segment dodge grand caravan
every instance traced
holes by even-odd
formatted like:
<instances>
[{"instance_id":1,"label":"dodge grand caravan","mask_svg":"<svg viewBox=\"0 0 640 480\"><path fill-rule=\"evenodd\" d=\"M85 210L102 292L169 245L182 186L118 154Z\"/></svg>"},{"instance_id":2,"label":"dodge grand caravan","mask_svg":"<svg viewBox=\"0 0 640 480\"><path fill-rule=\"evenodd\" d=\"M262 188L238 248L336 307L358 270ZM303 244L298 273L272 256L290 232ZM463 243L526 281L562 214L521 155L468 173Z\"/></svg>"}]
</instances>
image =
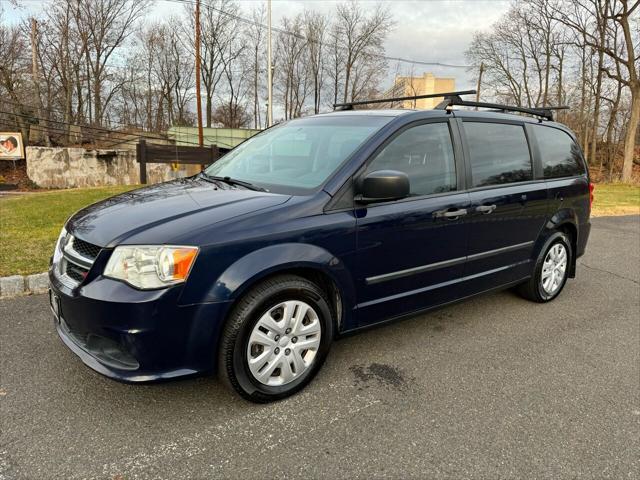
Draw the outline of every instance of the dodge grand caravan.
<instances>
[{"instance_id":1,"label":"dodge grand caravan","mask_svg":"<svg viewBox=\"0 0 640 480\"><path fill-rule=\"evenodd\" d=\"M250 401L265 402L285 397L303 388L319 370L337 336L435 308L485 292L512 287L533 302L550 302L576 273L576 258L584 253L590 229L591 187L583 156L572 131L539 112L526 116L491 111L455 109L448 107L430 111L392 110L345 110L288 121L252 137L195 176L125 193L90 206L71 216L60 233L49 272L51 304L59 337L91 368L114 379L132 382L151 381L216 371L226 384Z\"/></svg>"}]
</instances>

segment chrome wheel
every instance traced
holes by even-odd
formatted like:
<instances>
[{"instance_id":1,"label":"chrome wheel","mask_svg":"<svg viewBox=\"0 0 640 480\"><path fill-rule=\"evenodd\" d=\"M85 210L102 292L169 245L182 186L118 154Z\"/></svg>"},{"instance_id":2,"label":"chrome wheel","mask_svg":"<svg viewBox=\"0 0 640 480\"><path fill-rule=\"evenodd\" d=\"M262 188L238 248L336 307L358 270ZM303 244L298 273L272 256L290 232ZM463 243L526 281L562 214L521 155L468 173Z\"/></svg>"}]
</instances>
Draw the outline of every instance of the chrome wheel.
<instances>
[{"instance_id":1,"label":"chrome wheel","mask_svg":"<svg viewBox=\"0 0 640 480\"><path fill-rule=\"evenodd\" d=\"M541 282L542 288L546 294L553 295L559 290L563 283L566 273L568 258L567 250L562 243L556 243L548 251L543 264L541 275Z\"/></svg>"},{"instance_id":2,"label":"chrome wheel","mask_svg":"<svg viewBox=\"0 0 640 480\"><path fill-rule=\"evenodd\" d=\"M287 384L300 377L312 364L320 347L321 331L321 324L317 313L312 307L303 301L293 300L277 304L260 317L253 329L249 338L247 349L247 360L249 368L254 378L261 383L270 386L278 386Z\"/></svg>"}]
</instances>

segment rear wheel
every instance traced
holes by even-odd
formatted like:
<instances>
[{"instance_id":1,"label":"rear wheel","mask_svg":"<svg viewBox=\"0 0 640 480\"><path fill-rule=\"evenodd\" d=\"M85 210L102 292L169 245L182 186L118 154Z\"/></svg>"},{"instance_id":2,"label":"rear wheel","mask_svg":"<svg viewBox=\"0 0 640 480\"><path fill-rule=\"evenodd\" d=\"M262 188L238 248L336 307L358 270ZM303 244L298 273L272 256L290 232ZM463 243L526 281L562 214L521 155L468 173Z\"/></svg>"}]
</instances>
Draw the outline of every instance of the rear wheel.
<instances>
[{"instance_id":1,"label":"rear wheel","mask_svg":"<svg viewBox=\"0 0 640 480\"><path fill-rule=\"evenodd\" d=\"M242 298L233 310L223 331L219 354L219 375L224 382L245 398L257 402L267 402L287 397L298 391L308 384L320 368L329 350L333 335L333 322L328 301L323 291L315 284L301 277L290 275L283 275L268 280L258 285Z\"/></svg>"},{"instance_id":2,"label":"rear wheel","mask_svg":"<svg viewBox=\"0 0 640 480\"><path fill-rule=\"evenodd\" d=\"M536 302L542 303L550 301L557 297L565 286L568 276L573 254L570 240L564 232L556 232L549 239L537 260L534 270L534 274L529 280L518 287L518 291L523 297Z\"/></svg>"}]
</instances>

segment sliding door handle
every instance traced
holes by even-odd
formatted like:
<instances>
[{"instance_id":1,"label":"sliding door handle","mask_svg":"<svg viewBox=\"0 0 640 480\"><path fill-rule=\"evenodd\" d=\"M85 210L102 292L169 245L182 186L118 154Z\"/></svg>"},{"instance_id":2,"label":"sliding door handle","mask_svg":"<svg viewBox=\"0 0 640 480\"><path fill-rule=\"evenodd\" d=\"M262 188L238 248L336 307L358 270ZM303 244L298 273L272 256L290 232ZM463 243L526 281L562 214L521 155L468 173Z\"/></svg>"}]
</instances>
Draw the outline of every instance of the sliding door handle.
<instances>
[{"instance_id":1,"label":"sliding door handle","mask_svg":"<svg viewBox=\"0 0 640 480\"><path fill-rule=\"evenodd\" d=\"M444 218L452 220L465 215L468 213L467 209L450 209L446 210L442 210L434 212L433 215L436 218Z\"/></svg>"},{"instance_id":2,"label":"sliding door handle","mask_svg":"<svg viewBox=\"0 0 640 480\"><path fill-rule=\"evenodd\" d=\"M490 214L498 207L494 204L490 205L482 205L478 206L475 210L480 213L486 214Z\"/></svg>"}]
</instances>

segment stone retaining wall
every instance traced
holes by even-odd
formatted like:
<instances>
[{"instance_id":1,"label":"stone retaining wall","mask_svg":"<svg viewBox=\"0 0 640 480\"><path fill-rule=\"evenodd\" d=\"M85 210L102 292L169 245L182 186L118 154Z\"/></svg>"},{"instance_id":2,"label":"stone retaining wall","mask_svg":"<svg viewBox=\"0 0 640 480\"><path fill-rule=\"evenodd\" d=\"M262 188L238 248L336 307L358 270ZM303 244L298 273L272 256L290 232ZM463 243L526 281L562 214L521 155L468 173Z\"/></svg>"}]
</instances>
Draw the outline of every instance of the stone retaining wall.
<instances>
[{"instance_id":1,"label":"stone retaining wall","mask_svg":"<svg viewBox=\"0 0 640 480\"><path fill-rule=\"evenodd\" d=\"M136 161L136 152L129 150L87 150L79 148L26 147L26 156L27 174L30 180L40 187L45 188L73 188L115 185L129 185L139 183L139 165ZM147 183L156 183L184 176L188 173L184 170L173 171L169 164L147 164Z\"/></svg>"}]
</instances>

